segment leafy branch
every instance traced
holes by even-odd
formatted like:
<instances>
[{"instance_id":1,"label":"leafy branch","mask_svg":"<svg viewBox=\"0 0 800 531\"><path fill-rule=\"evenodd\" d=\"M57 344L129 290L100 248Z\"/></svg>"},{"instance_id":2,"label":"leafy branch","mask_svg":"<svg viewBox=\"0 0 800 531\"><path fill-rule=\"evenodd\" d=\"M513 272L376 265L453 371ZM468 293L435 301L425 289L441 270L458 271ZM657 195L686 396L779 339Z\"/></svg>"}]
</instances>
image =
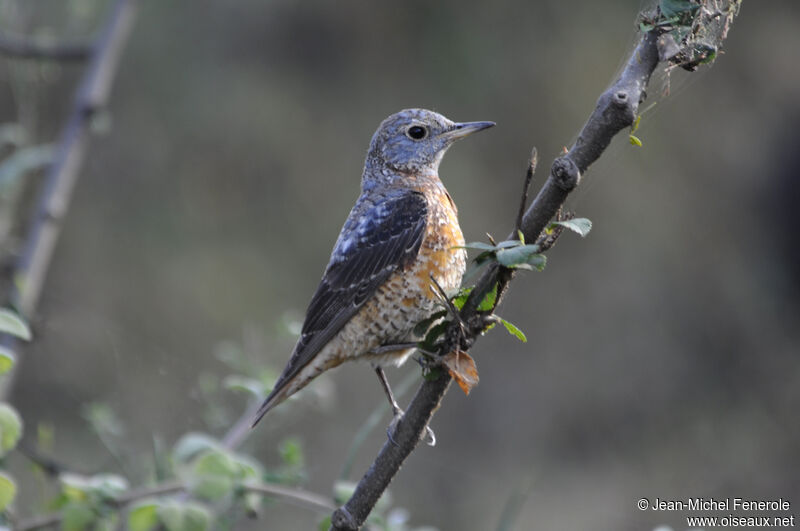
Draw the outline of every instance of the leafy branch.
<instances>
[{"instance_id":1,"label":"leafy branch","mask_svg":"<svg viewBox=\"0 0 800 531\"><path fill-rule=\"evenodd\" d=\"M504 242L490 245L476 244L484 259L491 258L486 269L469 293L458 313L447 325L436 353L440 364L449 356L455 356L460 364L475 341L491 322L492 313L520 265L534 267L543 261L539 254L553 244L564 227L580 231L591 227L582 221L561 220L561 209L567 197L579 184L586 171L602 154L619 131L634 125L651 75L661 61L674 60L683 66L695 66L714 59L715 55L694 53L705 39L715 38L715 50L719 48L740 5L740 1L661 0L656 8L642 15L641 38L616 81L601 94L594 110L580 132L574 145L552 163L549 175L530 207L516 221L515 229L507 240L517 239L516 245ZM374 461L359 483L352 497L331 516L332 530L356 530L360 528L404 461L418 444L433 414L439 406L453 378L451 371L437 371L425 379L406 411L406 415L398 425L391 441L385 442ZM677 29L689 28L674 45L678 48L665 55L664 36ZM534 150L522 198L522 210L526 202L527 188L537 161ZM489 308L484 302L490 293L494 294ZM524 240L536 242L529 247Z\"/></svg>"}]
</instances>

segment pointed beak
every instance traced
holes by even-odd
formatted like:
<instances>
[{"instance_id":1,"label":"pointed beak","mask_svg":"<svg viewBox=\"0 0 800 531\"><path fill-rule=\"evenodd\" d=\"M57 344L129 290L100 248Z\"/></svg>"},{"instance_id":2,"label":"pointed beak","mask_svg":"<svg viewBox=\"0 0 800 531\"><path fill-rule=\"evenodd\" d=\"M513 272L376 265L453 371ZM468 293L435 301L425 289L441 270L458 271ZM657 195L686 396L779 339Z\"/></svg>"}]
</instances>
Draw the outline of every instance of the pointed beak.
<instances>
[{"instance_id":1,"label":"pointed beak","mask_svg":"<svg viewBox=\"0 0 800 531\"><path fill-rule=\"evenodd\" d=\"M497 124L493 122L489 121L481 121L477 122L456 123L452 128L442 135L447 137L452 141L465 137L471 134L491 127Z\"/></svg>"}]
</instances>

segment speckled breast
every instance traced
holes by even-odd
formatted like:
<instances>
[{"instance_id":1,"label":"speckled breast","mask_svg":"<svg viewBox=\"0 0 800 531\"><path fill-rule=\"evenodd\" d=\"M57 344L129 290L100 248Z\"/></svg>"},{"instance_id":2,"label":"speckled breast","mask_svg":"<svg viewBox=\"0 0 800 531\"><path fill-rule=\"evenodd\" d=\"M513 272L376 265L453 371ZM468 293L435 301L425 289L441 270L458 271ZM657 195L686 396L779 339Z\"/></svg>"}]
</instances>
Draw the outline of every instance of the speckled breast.
<instances>
[{"instance_id":1,"label":"speckled breast","mask_svg":"<svg viewBox=\"0 0 800 531\"><path fill-rule=\"evenodd\" d=\"M458 289L466 266L466 251L460 247L465 243L458 223L456 207L441 183L429 183L419 188L428 201L428 216L425 235L416 260L405 269L394 273L344 328L340 337L352 350L343 354L348 357L358 357L363 355L379 363L402 363L412 351L408 350L373 357L366 352L378 346L405 343L418 339L413 336L413 328L432 313L438 300L431 281L431 276L447 291Z\"/></svg>"},{"instance_id":2,"label":"speckled breast","mask_svg":"<svg viewBox=\"0 0 800 531\"><path fill-rule=\"evenodd\" d=\"M384 338L383 344L399 343L414 340L411 334L415 325L429 316L436 304L438 297L432 284L432 276L444 290L449 291L459 288L466 265L466 251L460 247L465 244L458 222L456 208L443 186L439 184L430 184L421 189L428 201L428 216L425 235L416 260L404 270L396 272L379 290L376 299L384 301L381 305L383 319L377 321L386 323L386 327L379 335Z\"/></svg>"}]
</instances>

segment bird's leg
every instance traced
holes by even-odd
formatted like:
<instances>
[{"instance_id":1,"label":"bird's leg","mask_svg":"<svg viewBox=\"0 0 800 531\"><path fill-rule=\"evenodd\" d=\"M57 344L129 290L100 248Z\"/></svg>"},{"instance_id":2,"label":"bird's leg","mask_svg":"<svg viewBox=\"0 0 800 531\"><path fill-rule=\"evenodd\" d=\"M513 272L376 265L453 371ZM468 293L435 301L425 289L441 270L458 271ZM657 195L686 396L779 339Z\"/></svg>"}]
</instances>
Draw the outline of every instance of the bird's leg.
<instances>
[{"instance_id":1,"label":"bird's leg","mask_svg":"<svg viewBox=\"0 0 800 531\"><path fill-rule=\"evenodd\" d=\"M376 365L374 369L381 383L385 393L390 403L393 413L395 417L402 416L404 413L397 403L394 397L391 389L385 374L381 366Z\"/></svg>"},{"instance_id":2,"label":"bird's leg","mask_svg":"<svg viewBox=\"0 0 800 531\"><path fill-rule=\"evenodd\" d=\"M390 403L393 413L393 419L386 431L388 438L395 446L399 446L393 438L393 434L398 424L402 419L405 413L399 406L395 399L385 374L381 366L375 364L374 369L380 381L386 395ZM427 436L426 441L429 446L434 446L436 442L435 434L429 426L426 426L426 432Z\"/></svg>"}]
</instances>

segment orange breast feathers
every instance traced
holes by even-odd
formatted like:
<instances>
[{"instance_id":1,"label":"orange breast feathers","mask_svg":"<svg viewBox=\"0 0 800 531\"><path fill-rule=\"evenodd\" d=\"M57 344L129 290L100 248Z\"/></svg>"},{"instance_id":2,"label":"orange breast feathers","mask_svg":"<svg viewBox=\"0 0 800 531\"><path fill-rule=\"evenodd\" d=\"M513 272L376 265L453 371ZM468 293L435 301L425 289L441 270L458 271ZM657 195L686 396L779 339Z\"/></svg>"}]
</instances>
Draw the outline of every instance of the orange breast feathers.
<instances>
[{"instance_id":1,"label":"orange breast feathers","mask_svg":"<svg viewBox=\"0 0 800 531\"><path fill-rule=\"evenodd\" d=\"M416 277L419 284L426 287L425 294L429 299L438 298L432 289L431 276L446 290L453 290L459 288L466 265L466 251L460 247L464 245L464 239L457 218L457 211L447 192L441 185L427 187L423 191L428 199L429 209L425 238L422 243L413 273Z\"/></svg>"}]
</instances>

